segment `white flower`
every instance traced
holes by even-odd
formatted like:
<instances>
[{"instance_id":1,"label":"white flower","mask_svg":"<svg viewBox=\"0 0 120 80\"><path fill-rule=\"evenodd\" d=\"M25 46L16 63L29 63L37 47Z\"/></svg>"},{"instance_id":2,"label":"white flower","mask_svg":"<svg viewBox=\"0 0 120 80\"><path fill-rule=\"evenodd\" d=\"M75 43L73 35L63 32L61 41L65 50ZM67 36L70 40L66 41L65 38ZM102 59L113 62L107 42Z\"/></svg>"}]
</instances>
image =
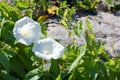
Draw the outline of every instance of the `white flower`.
<instances>
[{"instance_id":1,"label":"white flower","mask_svg":"<svg viewBox=\"0 0 120 80\"><path fill-rule=\"evenodd\" d=\"M36 56L43 58L45 60L49 60L53 58L53 59L57 59L61 57L64 52L64 47L53 39L51 38L45 38L47 39L40 40L34 44L32 51L34 52Z\"/></svg>"},{"instance_id":2,"label":"white flower","mask_svg":"<svg viewBox=\"0 0 120 80\"><path fill-rule=\"evenodd\" d=\"M41 28L39 24L37 22L33 21L34 20L28 17L23 17L25 18L22 18L16 22L13 30L13 33L17 41L23 43L21 44L30 45L32 43L37 42L39 40L42 33L41 32Z\"/></svg>"}]
</instances>

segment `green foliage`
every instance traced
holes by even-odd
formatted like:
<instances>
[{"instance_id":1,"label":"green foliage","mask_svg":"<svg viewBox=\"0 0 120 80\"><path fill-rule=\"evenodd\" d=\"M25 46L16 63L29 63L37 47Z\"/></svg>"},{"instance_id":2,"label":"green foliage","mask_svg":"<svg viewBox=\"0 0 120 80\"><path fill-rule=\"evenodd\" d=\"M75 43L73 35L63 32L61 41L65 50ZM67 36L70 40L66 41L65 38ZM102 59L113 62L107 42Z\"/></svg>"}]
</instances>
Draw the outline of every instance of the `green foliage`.
<instances>
[{"instance_id":1,"label":"green foliage","mask_svg":"<svg viewBox=\"0 0 120 80\"><path fill-rule=\"evenodd\" d=\"M50 72L53 76L54 74L55 79L59 74L60 72L59 68L59 64L58 60L51 60Z\"/></svg>"},{"instance_id":2,"label":"green foliage","mask_svg":"<svg viewBox=\"0 0 120 80\"><path fill-rule=\"evenodd\" d=\"M84 61L79 62L81 58L85 55L86 51L85 49L87 48L83 47L81 50L79 55L74 61L70 67L69 72L70 73L78 64L83 62Z\"/></svg>"},{"instance_id":3,"label":"green foliage","mask_svg":"<svg viewBox=\"0 0 120 80\"><path fill-rule=\"evenodd\" d=\"M4 16L5 19L15 21L19 19L21 15L21 14L17 8L13 6L8 5L8 3L4 1L0 2L0 12L1 10L0 14L2 14L2 19Z\"/></svg>"},{"instance_id":4,"label":"green foliage","mask_svg":"<svg viewBox=\"0 0 120 80\"><path fill-rule=\"evenodd\" d=\"M48 1L46 0L34 0L34 1L37 5L38 7L38 5L45 11L46 10L48 5Z\"/></svg>"},{"instance_id":5,"label":"green foliage","mask_svg":"<svg viewBox=\"0 0 120 80\"><path fill-rule=\"evenodd\" d=\"M86 0L82 1L78 1L77 3L77 6L90 11L93 12L95 12L95 8L98 4L100 0Z\"/></svg>"},{"instance_id":6,"label":"green foliage","mask_svg":"<svg viewBox=\"0 0 120 80\"><path fill-rule=\"evenodd\" d=\"M100 40L96 41L96 37L93 30L92 31L92 26L87 17L86 20L85 24L82 23L82 21L77 21L72 27L71 31L80 38L82 37L84 38L86 42L84 45L80 46L74 44L66 45L65 50L64 54L61 59L56 60L52 59L52 60L48 62L36 57L34 54L31 50L33 45L27 46L17 43L15 45L15 39L12 32L14 25L15 22L23 16L28 16L33 17L33 13L32 13L34 6L30 7L30 5L26 2L28 1L24 2L20 1L20 2L15 1L14 5L10 5L4 1L3 0L0 4L0 79L3 80L120 80L120 57L112 58L109 57L106 53L104 49L104 43L99 41ZM70 7L69 6L66 1L61 1L60 3L60 7L57 8L56 13L61 19L61 23L68 29L71 22L72 22L73 16L76 10L76 6ZM94 10L96 4L97 4L98 0L94 0L94 2L91 1L93 0L84 0L85 4L84 4L78 0L75 0L74 4L78 1L77 5L79 4L80 7L87 9ZM46 26L46 22L39 22L42 28L42 32L46 37L47 35ZM27 12L29 13L25 15L21 15L23 10L27 10L32 12L31 13ZM37 3L37 1L43 3L41 4L45 3L44 0L35 0L36 2L35 3ZM42 5L45 10L47 5ZM34 4L34 2L30 3Z\"/></svg>"},{"instance_id":7,"label":"green foliage","mask_svg":"<svg viewBox=\"0 0 120 80\"><path fill-rule=\"evenodd\" d=\"M23 79L26 80L37 80L45 74L40 72L42 71L38 68L37 68L35 69L34 69L26 74L25 78Z\"/></svg>"},{"instance_id":8,"label":"green foliage","mask_svg":"<svg viewBox=\"0 0 120 80\"><path fill-rule=\"evenodd\" d=\"M79 37L84 37L82 38L86 39L85 30L85 25L84 27L82 21L78 20L80 21L76 22L75 26L74 24L72 28L74 31L75 35L77 35Z\"/></svg>"},{"instance_id":9,"label":"green foliage","mask_svg":"<svg viewBox=\"0 0 120 80\"><path fill-rule=\"evenodd\" d=\"M120 9L120 4L115 4L115 10L119 11Z\"/></svg>"},{"instance_id":10,"label":"green foliage","mask_svg":"<svg viewBox=\"0 0 120 80\"><path fill-rule=\"evenodd\" d=\"M47 31L46 28L47 24L45 22L39 21L40 25L42 29L42 33L45 35L47 35Z\"/></svg>"},{"instance_id":11,"label":"green foliage","mask_svg":"<svg viewBox=\"0 0 120 80\"><path fill-rule=\"evenodd\" d=\"M67 30L69 27L69 25L72 21L73 14L74 14L76 10L75 7L69 8L66 3L66 1L65 1L60 4L60 8L59 8L56 10L57 14L61 19L61 22L65 27ZM64 12L63 13L63 11L64 11Z\"/></svg>"},{"instance_id":12,"label":"green foliage","mask_svg":"<svg viewBox=\"0 0 120 80\"><path fill-rule=\"evenodd\" d=\"M11 43L14 43L14 41L15 40L13 36L12 31L13 30L14 22L9 20L5 20L5 18L3 18L1 23L1 28L0 28L0 39L4 40L4 41L6 41L6 42L11 42ZM9 30L8 32L7 30ZM6 32L7 31L7 32Z\"/></svg>"},{"instance_id":13,"label":"green foliage","mask_svg":"<svg viewBox=\"0 0 120 80\"><path fill-rule=\"evenodd\" d=\"M28 9L29 7L29 3L24 1L25 2L17 2L15 3L16 7L20 9L21 10Z\"/></svg>"},{"instance_id":14,"label":"green foliage","mask_svg":"<svg viewBox=\"0 0 120 80\"><path fill-rule=\"evenodd\" d=\"M16 80L18 79L14 77L6 73L8 72L4 71L1 71L1 72L0 76L1 80Z\"/></svg>"},{"instance_id":15,"label":"green foliage","mask_svg":"<svg viewBox=\"0 0 120 80\"><path fill-rule=\"evenodd\" d=\"M79 58L79 56L75 57L74 56L78 55L75 53L80 51L75 51L79 48L75 48L72 47L68 50L70 51L69 54L70 55L72 56L72 60L73 62L69 70L71 71L72 70L71 74L69 78L69 80L75 80L79 79L86 80L102 80L100 79L107 80L105 79L110 80L120 79L118 78L116 74L115 67L119 67L115 64L116 60L114 60L110 59L106 53L105 54L104 47L104 43L100 42L101 41L96 42L96 39L94 33L92 29L92 26L88 20L87 18L86 22L87 28L85 29L86 41L86 45L85 43L86 47L86 52L83 48L82 51L85 51L85 54L80 58L80 62L78 62ZM81 25L76 24L76 26L75 26L77 29L81 30ZM77 33L77 31L78 30L74 29L75 33ZM69 59L71 60L71 58L69 55L68 58ZM120 72L120 70L118 70L118 75ZM72 51L74 53L71 53L71 49ZM74 51L73 49L74 49L76 50ZM82 53L83 52L79 53L82 54ZM112 65L111 67L109 66ZM114 64L114 69L113 67ZM80 22L79 20L78 22ZM82 45L81 47L83 47ZM74 58L74 62L73 60ZM118 61L117 63L119 63ZM79 35L78 36L79 38ZM118 59L119 61L119 58Z\"/></svg>"},{"instance_id":16,"label":"green foliage","mask_svg":"<svg viewBox=\"0 0 120 80\"><path fill-rule=\"evenodd\" d=\"M106 0L106 1L108 4L108 8L111 9L109 8L114 7L114 3L115 5L114 0Z\"/></svg>"},{"instance_id":17,"label":"green foliage","mask_svg":"<svg viewBox=\"0 0 120 80\"><path fill-rule=\"evenodd\" d=\"M9 66L10 68L9 58L2 52L0 52L1 53L0 56L0 62L8 73L9 73Z\"/></svg>"}]
</instances>

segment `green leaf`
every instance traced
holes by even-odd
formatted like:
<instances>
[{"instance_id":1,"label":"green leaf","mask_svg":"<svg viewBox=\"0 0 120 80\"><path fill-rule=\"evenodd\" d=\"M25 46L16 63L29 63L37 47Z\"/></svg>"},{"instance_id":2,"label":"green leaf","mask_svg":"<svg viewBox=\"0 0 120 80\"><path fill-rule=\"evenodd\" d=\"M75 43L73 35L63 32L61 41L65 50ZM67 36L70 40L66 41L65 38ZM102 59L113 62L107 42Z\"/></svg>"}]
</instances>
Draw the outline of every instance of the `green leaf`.
<instances>
[{"instance_id":1,"label":"green leaf","mask_svg":"<svg viewBox=\"0 0 120 80\"><path fill-rule=\"evenodd\" d=\"M50 73L54 75L54 77L57 77L58 76L60 72L59 67L58 60L51 59L53 60L51 60Z\"/></svg>"},{"instance_id":2,"label":"green leaf","mask_svg":"<svg viewBox=\"0 0 120 80\"><path fill-rule=\"evenodd\" d=\"M45 11L48 5L47 0L42 0L38 1L40 2L43 10Z\"/></svg>"},{"instance_id":3,"label":"green leaf","mask_svg":"<svg viewBox=\"0 0 120 80\"><path fill-rule=\"evenodd\" d=\"M35 68L37 69L34 69L26 74L24 80L37 80L45 74L41 73L41 70L39 68Z\"/></svg>"},{"instance_id":4,"label":"green leaf","mask_svg":"<svg viewBox=\"0 0 120 80\"><path fill-rule=\"evenodd\" d=\"M48 71L50 69L51 63L48 62L44 64L43 67L43 71Z\"/></svg>"},{"instance_id":5,"label":"green leaf","mask_svg":"<svg viewBox=\"0 0 120 80\"><path fill-rule=\"evenodd\" d=\"M1 23L0 26L1 26L0 29L0 36L1 38L2 29L5 23L10 22L12 21L8 20L5 20L5 18L3 18Z\"/></svg>"},{"instance_id":6,"label":"green leaf","mask_svg":"<svg viewBox=\"0 0 120 80\"><path fill-rule=\"evenodd\" d=\"M23 65L17 56L15 56L12 58L11 58L10 62L11 60L11 65L10 66L11 70L15 72L17 74L23 78L24 78L25 73L25 69Z\"/></svg>"},{"instance_id":7,"label":"green leaf","mask_svg":"<svg viewBox=\"0 0 120 80\"><path fill-rule=\"evenodd\" d=\"M114 6L115 10L119 11L120 9L120 4L115 4Z\"/></svg>"},{"instance_id":8,"label":"green leaf","mask_svg":"<svg viewBox=\"0 0 120 80\"><path fill-rule=\"evenodd\" d=\"M26 48L26 46L25 45L19 44L18 51L17 52L17 56L18 56L20 60L23 64L26 70L30 71L36 67L32 65L33 63L31 59L30 60L31 55L33 55L30 49L28 52L24 50L28 50L24 48ZM26 52L27 52L27 53L26 54ZM29 54L30 53L32 54Z\"/></svg>"},{"instance_id":9,"label":"green leaf","mask_svg":"<svg viewBox=\"0 0 120 80\"><path fill-rule=\"evenodd\" d=\"M9 68L10 66L9 59L2 50L1 52L0 50L0 63L1 63L8 73L9 73Z\"/></svg>"},{"instance_id":10,"label":"green leaf","mask_svg":"<svg viewBox=\"0 0 120 80\"><path fill-rule=\"evenodd\" d=\"M101 1L99 0L94 0L94 1L91 5L91 9L94 9L96 5Z\"/></svg>"},{"instance_id":11,"label":"green leaf","mask_svg":"<svg viewBox=\"0 0 120 80\"><path fill-rule=\"evenodd\" d=\"M0 72L1 74L0 73L1 77L0 80L2 78L4 80L18 80L18 79L8 74L7 73L6 71L2 71Z\"/></svg>"},{"instance_id":12,"label":"green leaf","mask_svg":"<svg viewBox=\"0 0 120 80\"><path fill-rule=\"evenodd\" d=\"M120 80L120 76L118 75L120 75L120 71L119 70L116 74L117 80Z\"/></svg>"},{"instance_id":13,"label":"green leaf","mask_svg":"<svg viewBox=\"0 0 120 80\"><path fill-rule=\"evenodd\" d=\"M85 5L81 2L78 2L78 6L84 9L88 10L89 8L89 7Z\"/></svg>"},{"instance_id":14,"label":"green leaf","mask_svg":"<svg viewBox=\"0 0 120 80\"><path fill-rule=\"evenodd\" d=\"M102 61L98 61L96 64L96 68L97 66L99 70L101 70L104 76L107 75L107 70L103 62Z\"/></svg>"},{"instance_id":15,"label":"green leaf","mask_svg":"<svg viewBox=\"0 0 120 80\"><path fill-rule=\"evenodd\" d=\"M6 56L10 56L8 57L10 58L16 55L16 52L14 48L13 48L8 44L2 41L0 41L0 51L5 53Z\"/></svg>"},{"instance_id":16,"label":"green leaf","mask_svg":"<svg viewBox=\"0 0 120 80\"><path fill-rule=\"evenodd\" d=\"M40 22L40 26L42 26L41 29L43 30L41 30L44 35L47 35L47 29L46 28L47 24L44 22L40 21L39 24Z\"/></svg>"},{"instance_id":17,"label":"green leaf","mask_svg":"<svg viewBox=\"0 0 120 80\"><path fill-rule=\"evenodd\" d=\"M109 9L111 8L109 7L114 7L114 0L106 0L108 4Z\"/></svg>"},{"instance_id":18,"label":"green leaf","mask_svg":"<svg viewBox=\"0 0 120 80\"><path fill-rule=\"evenodd\" d=\"M92 30L92 25L88 19L88 18L87 16L86 23L88 29L86 30L87 34L87 36L88 34L91 39L95 39L95 35L93 29Z\"/></svg>"},{"instance_id":19,"label":"green leaf","mask_svg":"<svg viewBox=\"0 0 120 80\"><path fill-rule=\"evenodd\" d=\"M86 51L86 47L84 46L81 50L80 54L74 61L70 67L68 74L69 73L79 64L79 62L84 55L85 55Z\"/></svg>"},{"instance_id":20,"label":"green leaf","mask_svg":"<svg viewBox=\"0 0 120 80\"><path fill-rule=\"evenodd\" d=\"M61 75L60 73L56 79L57 80L61 80Z\"/></svg>"},{"instance_id":21,"label":"green leaf","mask_svg":"<svg viewBox=\"0 0 120 80\"><path fill-rule=\"evenodd\" d=\"M61 20L61 23L66 27L64 28L68 29L68 25L65 20Z\"/></svg>"},{"instance_id":22,"label":"green leaf","mask_svg":"<svg viewBox=\"0 0 120 80\"><path fill-rule=\"evenodd\" d=\"M65 18L66 18L68 13L69 9L65 9L63 16Z\"/></svg>"},{"instance_id":23,"label":"green leaf","mask_svg":"<svg viewBox=\"0 0 120 80\"><path fill-rule=\"evenodd\" d=\"M4 24L2 28L1 34L1 38L8 43L12 43L13 45L15 38L13 36L13 30L14 22L6 20L5 20Z\"/></svg>"},{"instance_id":24,"label":"green leaf","mask_svg":"<svg viewBox=\"0 0 120 80\"><path fill-rule=\"evenodd\" d=\"M92 26L92 25L88 19L88 17L86 17L87 19L86 20L86 24L89 29L92 30ZM92 32L93 32L94 31L92 31Z\"/></svg>"},{"instance_id":25,"label":"green leaf","mask_svg":"<svg viewBox=\"0 0 120 80\"><path fill-rule=\"evenodd\" d=\"M29 3L24 1L24 2L19 1L19 2L16 3L16 7L17 7L22 10L29 8Z\"/></svg>"},{"instance_id":26,"label":"green leaf","mask_svg":"<svg viewBox=\"0 0 120 80\"><path fill-rule=\"evenodd\" d=\"M86 38L84 27L82 23L83 22L79 20L73 27L73 29L75 33L78 37L83 37L85 40Z\"/></svg>"},{"instance_id":27,"label":"green leaf","mask_svg":"<svg viewBox=\"0 0 120 80\"><path fill-rule=\"evenodd\" d=\"M112 79L110 80L115 80L113 79L117 78L116 76L116 72L114 70L110 69L108 70L109 72L108 73L110 78ZM118 79L118 80L119 80L120 79Z\"/></svg>"},{"instance_id":28,"label":"green leaf","mask_svg":"<svg viewBox=\"0 0 120 80\"><path fill-rule=\"evenodd\" d=\"M88 64L86 60L85 70L87 70L85 71L89 73L92 79L93 80L95 80L97 78L98 74L96 73L98 73L97 70L100 70L98 69L96 70L96 67L94 66L94 62L91 62L91 65L89 61Z\"/></svg>"},{"instance_id":29,"label":"green leaf","mask_svg":"<svg viewBox=\"0 0 120 80\"><path fill-rule=\"evenodd\" d=\"M0 10L2 15L7 19L11 19L13 21L17 21L21 16L21 14L19 10L14 6L13 6L8 5L8 3L4 1L0 2Z\"/></svg>"}]
</instances>

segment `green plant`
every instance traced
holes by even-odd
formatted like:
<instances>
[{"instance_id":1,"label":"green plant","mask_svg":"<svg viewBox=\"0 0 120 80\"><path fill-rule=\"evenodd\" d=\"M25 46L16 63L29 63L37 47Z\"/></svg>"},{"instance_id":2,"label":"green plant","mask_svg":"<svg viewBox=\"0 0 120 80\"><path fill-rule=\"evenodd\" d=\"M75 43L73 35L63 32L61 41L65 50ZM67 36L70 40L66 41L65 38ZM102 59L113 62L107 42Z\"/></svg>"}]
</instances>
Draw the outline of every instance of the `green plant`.
<instances>
[{"instance_id":1,"label":"green plant","mask_svg":"<svg viewBox=\"0 0 120 80\"><path fill-rule=\"evenodd\" d=\"M108 8L111 9L109 8L114 7L114 3L115 5L114 0L106 0L106 1L108 4Z\"/></svg>"},{"instance_id":2,"label":"green plant","mask_svg":"<svg viewBox=\"0 0 120 80\"><path fill-rule=\"evenodd\" d=\"M79 0L75 3L78 5L76 5L79 9L79 7L89 11L94 12L92 13L96 12L96 9L95 9L98 4L100 1L101 0L85 0L79 1Z\"/></svg>"},{"instance_id":3,"label":"green plant","mask_svg":"<svg viewBox=\"0 0 120 80\"><path fill-rule=\"evenodd\" d=\"M21 16L21 11L20 13L19 9L16 8L16 7L8 5L8 3L4 1L3 0L0 4L0 9L1 13L0 11L1 17L2 18L3 18L14 21L18 20Z\"/></svg>"},{"instance_id":4,"label":"green plant","mask_svg":"<svg viewBox=\"0 0 120 80\"><path fill-rule=\"evenodd\" d=\"M67 30L70 26L71 21L72 23L73 18L72 18L76 10L75 11L75 7L70 8L72 9L68 8L65 8L65 9L62 15L60 15L58 16L62 16L61 21L61 22L65 27ZM61 11L61 10L60 9L60 11Z\"/></svg>"},{"instance_id":5,"label":"green plant","mask_svg":"<svg viewBox=\"0 0 120 80\"><path fill-rule=\"evenodd\" d=\"M70 75L69 74L68 80L82 80L80 79L85 80L99 80L103 79L104 80L108 79L109 80L113 80L117 79L119 80L119 78L117 74L120 74L120 70L118 70L119 66L120 68L119 63L120 62L116 63L117 60L115 60L116 58L114 59L110 59L108 55L106 53L104 49L104 43L99 41L97 43L96 40L94 33L92 29L92 26L88 20L86 20L86 23L87 27L79 24L83 23L80 21L78 21L76 25L74 25L73 29L76 35L77 33L78 37L84 37L85 41L86 39L86 44L80 47L75 45L73 46L68 46L68 52L69 54L67 56L68 60L67 61L72 63L68 63L71 64L69 71ZM119 58L116 59L120 60L119 59ZM118 64L119 65L115 65L117 64Z\"/></svg>"},{"instance_id":6,"label":"green plant","mask_svg":"<svg viewBox=\"0 0 120 80\"><path fill-rule=\"evenodd\" d=\"M120 80L120 58L119 56L115 58L110 58L106 53L104 49L104 45L105 43L100 41L96 41L96 37L93 30L92 31L92 26L87 17L86 20L85 24L82 23L82 21L77 21L72 27L71 31L80 38L83 37L86 43L84 45L80 46L79 46L75 44L70 44L65 47L64 55L60 59L54 60L56 59L51 59L51 61L47 61L37 57L32 51L33 44L29 45L30 46L23 45L20 43L15 43L15 38L13 35L13 29L15 22L21 18L22 17L21 12L23 9L20 8L21 5L17 6L19 4L15 3L16 6L10 5L9 5L4 1L0 3L0 11L1 9L0 16L0 79L3 80ZM74 13L77 7L73 7L69 8L66 3L67 2L62 2L60 8L58 8L58 12L57 15L61 17L61 20L64 20L65 24L63 23L66 27L67 29L72 20L72 16ZM46 22L44 22L40 21L39 23L41 26L42 33L46 36L43 37L47 37L46 27ZM24 6L24 10L28 9L28 4L26 8ZM23 2L19 3L20 4L22 3Z\"/></svg>"}]
</instances>

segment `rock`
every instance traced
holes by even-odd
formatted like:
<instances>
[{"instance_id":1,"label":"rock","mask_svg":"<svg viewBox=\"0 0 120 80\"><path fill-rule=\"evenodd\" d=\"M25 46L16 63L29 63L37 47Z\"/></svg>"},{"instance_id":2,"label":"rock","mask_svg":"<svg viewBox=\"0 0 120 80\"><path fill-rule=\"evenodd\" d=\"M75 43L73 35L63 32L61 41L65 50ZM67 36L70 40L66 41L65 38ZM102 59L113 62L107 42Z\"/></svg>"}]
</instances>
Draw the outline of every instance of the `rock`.
<instances>
[{"instance_id":1,"label":"rock","mask_svg":"<svg viewBox=\"0 0 120 80\"><path fill-rule=\"evenodd\" d=\"M69 34L70 30L65 29L65 27L59 24L51 23L52 24L48 24L48 31L47 32L49 37L51 37L57 40L62 44L65 46L69 44L73 44L75 39L78 45L82 45L85 44L85 41L82 37L81 39L76 36L73 36L69 37Z\"/></svg>"},{"instance_id":2,"label":"rock","mask_svg":"<svg viewBox=\"0 0 120 80\"><path fill-rule=\"evenodd\" d=\"M89 18L90 23L91 21L92 27L97 38L96 40L101 40L103 42L105 41L106 42L105 47L105 49L109 56L114 57L118 56L119 54L120 56L120 16L116 16L115 14L111 14L103 12L99 12L98 15L87 15L91 18ZM48 36L49 36L60 41L60 43L65 44L63 45L71 44L73 43L73 39L76 39L76 41L78 45L82 45L85 44L85 40L83 38L79 38L76 36L70 37L69 39L69 30L66 30L61 24L55 23L52 23L48 24ZM86 16L80 17L78 15L81 15L79 14L77 15L76 14L77 18L77 20L82 20L83 22L84 24L85 22ZM75 24L73 23L72 23L73 25ZM73 22L75 22L74 20Z\"/></svg>"}]
</instances>

